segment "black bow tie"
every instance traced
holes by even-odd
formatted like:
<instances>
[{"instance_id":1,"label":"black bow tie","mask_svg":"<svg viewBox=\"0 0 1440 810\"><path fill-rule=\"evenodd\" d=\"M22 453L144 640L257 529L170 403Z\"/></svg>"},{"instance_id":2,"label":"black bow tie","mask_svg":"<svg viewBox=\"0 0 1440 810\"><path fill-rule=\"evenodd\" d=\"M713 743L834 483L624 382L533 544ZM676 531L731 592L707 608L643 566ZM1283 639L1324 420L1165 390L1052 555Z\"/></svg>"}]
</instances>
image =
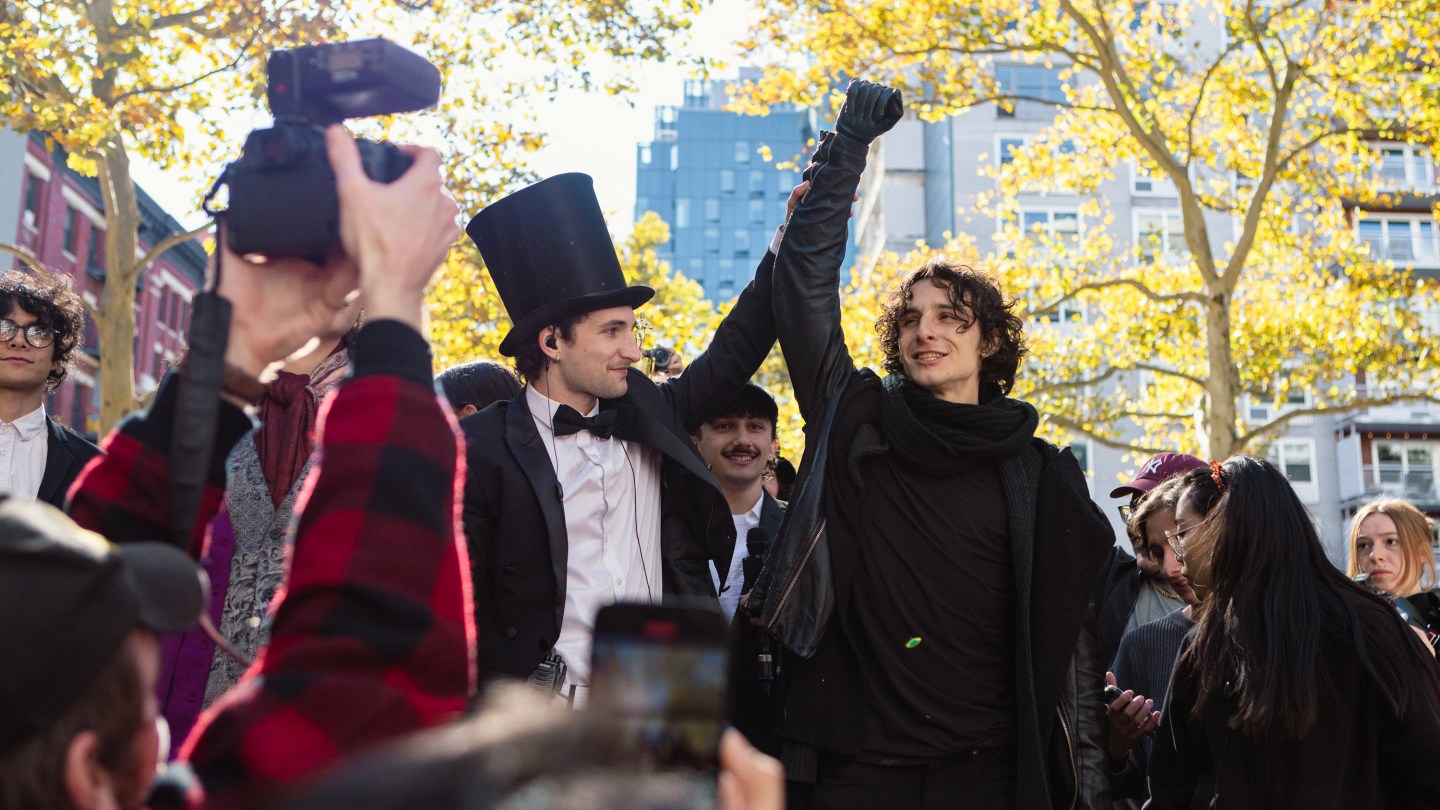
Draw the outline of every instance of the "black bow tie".
<instances>
[{"instance_id":1,"label":"black bow tie","mask_svg":"<svg viewBox=\"0 0 1440 810\"><path fill-rule=\"evenodd\" d=\"M569 405L560 405L553 417L553 428L555 436L560 437L571 435L583 430L589 430L596 438L609 439L612 435L617 413L613 411L602 411L593 417L584 417Z\"/></svg>"}]
</instances>

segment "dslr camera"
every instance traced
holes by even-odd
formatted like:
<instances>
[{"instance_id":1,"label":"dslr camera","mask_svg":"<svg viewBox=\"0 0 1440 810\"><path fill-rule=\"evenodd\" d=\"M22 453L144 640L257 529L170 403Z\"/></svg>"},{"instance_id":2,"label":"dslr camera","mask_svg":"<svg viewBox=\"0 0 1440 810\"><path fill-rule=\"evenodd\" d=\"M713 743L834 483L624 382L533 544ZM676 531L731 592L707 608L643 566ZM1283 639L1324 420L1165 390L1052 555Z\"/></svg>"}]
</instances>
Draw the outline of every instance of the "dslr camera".
<instances>
[{"instance_id":1,"label":"dslr camera","mask_svg":"<svg viewBox=\"0 0 1440 810\"><path fill-rule=\"evenodd\" d=\"M439 100L440 71L422 56L382 38L273 51L267 62L267 101L276 121L273 127L249 132L240 158L227 165L206 199L206 211L214 213L209 203L223 185L229 190L224 226L229 247L235 254L306 258L321 263L340 242L337 184L327 156L323 129L346 119L414 111L431 107ZM366 175L375 181L389 183L401 176L414 161L393 143L357 140Z\"/></svg>"},{"instance_id":2,"label":"dslr camera","mask_svg":"<svg viewBox=\"0 0 1440 810\"><path fill-rule=\"evenodd\" d=\"M649 376L667 369L671 361L673 354L672 350L663 346L657 346L651 349L642 350L642 357L649 361Z\"/></svg>"}]
</instances>

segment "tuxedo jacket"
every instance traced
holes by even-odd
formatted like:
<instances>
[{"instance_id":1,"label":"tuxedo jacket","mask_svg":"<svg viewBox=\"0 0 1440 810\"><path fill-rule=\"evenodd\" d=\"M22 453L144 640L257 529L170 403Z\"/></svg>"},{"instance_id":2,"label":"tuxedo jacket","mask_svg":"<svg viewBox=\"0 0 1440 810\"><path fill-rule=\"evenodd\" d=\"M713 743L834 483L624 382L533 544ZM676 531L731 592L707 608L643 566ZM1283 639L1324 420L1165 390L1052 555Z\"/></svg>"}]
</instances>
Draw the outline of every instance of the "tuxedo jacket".
<instances>
[{"instance_id":1,"label":"tuxedo jacket","mask_svg":"<svg viewBox=\"0 0 1440 810\"><path fill-rule=\"evenodd\" d=\"M100 448L72 431L58 424L46 414L47 438L47 460L36 499L63 509L69 488L89 460L102 453Z\"/></svg>"},{"instance_id":2,"label":"tuxedo jacket","mask_svg":"<svg viewBox=\"0 0 1440 810\"><path fill-rule=\"evenodd\" d=\"M728 721L758 749L778 758L784 745L778 736L778 699L772 692L773 683L757 680L760 670L758 658L765 643L765 631L750 622L750 614L742 608L736 614L730 626L730 665ZM784 515L785 504L764 491L758 528L764 529L773 544ZM782 666L783 644L771 642L769 648L776 671ZM737 542L745 542L745 538L739 538Z\"/></svg>"},{"instance_id":3,"label":"tuxedo jacket","mask_svg":"<svg viewBox=\"0 0 1440 810\"><path fill-rule=\"evenodd\" d=\"M567 578L568 544L563 501L551 461L523 393L511 401L497 403L460 421L467 447L463 521L472 565L479 671L481 677L527 677L555 644L562 624ZM636 369L630 370L626 395L600 402L600 408L617 412L613 436L657 450L662 460L660 542L663 592L718 601L710 574L717 561L720 578L726 575L736 539L728 504L690 437L737 393L768 355L776 336L770 298L770 273L774 258L768 251L752 280L716 332L708 349L687 366L683 374L657 384Z\"/></svg>"}]
</instances>

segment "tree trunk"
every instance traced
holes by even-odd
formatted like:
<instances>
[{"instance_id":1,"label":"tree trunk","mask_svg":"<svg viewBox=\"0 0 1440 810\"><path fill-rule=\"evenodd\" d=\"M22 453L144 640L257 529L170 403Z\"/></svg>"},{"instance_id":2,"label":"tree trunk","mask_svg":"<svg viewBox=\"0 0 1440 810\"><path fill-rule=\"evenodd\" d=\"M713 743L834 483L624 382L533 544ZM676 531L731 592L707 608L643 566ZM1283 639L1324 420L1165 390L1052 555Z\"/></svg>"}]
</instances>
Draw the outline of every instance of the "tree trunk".
<instances>
[{"instance_id":1,"label":"tree trunk","mask_svg":"<svg viewBox=\"0 0 1440 810\"><path fill-rule=\"evenodd\" d=\"M135 407L134 381L134 343L137 332L134 311L136 281L142 269L137 266L136 245L140 216L129 160L119 134L107 140L97 156L98 172L106 219L106 275L98 309L99 357L99 383L101 395L100 435L108 433L120 419Z\"/></svg>"},{"instance_id":2,"label":"tree trunk","mask_svg":"<svg viewBox=\"0 0 1440 810\"><path fill-rule=\"evenodd\" d=\"M1197 428L1201 446L1211 459L1225 459L1239 450L1239 439L1237 432L1237 404L1240 391L1238 370L1235 365L1231 344L1230 292L1216 292L1212 283L1211 298L1207 304L1205 317L1207 369L1201 413L1202 419Z\"/></svg>"}]
</instances>

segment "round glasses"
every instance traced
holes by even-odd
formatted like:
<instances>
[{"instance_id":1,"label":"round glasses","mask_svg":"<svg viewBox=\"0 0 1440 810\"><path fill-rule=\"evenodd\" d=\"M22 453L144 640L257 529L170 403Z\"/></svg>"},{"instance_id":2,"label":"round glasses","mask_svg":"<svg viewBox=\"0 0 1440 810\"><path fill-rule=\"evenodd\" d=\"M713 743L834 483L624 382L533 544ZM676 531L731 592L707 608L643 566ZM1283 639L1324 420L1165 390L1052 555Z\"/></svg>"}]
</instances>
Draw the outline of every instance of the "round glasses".
<instances>
[{"instance_id":1,"label":"round glasses","mask_svg":"<svg viewBox=\"0 0 1440 810\"><path fill-rule=\"evenodd\" d=\"M1177 561L1183 562L1184 556L1184 535L1196 527L1194 526L1183 528L1178 526L1174 531L1166 530L1163 534L1171 548L1175 556Z\"/></svg>"},{"instance_id":2,"label":"round glasses","mask_svg":"<svg viewBox=\"0 0 1440 810\"><path fill-rule=\"evenodd\" d=\"M33 323L23 329L26 342L32 347L38 349L48 347L53 343L55 336L55 330L37 323ZM18 324L8 318L0 318L0 342L12 340L21 329Z\"/></svg>"}]
</instances>

